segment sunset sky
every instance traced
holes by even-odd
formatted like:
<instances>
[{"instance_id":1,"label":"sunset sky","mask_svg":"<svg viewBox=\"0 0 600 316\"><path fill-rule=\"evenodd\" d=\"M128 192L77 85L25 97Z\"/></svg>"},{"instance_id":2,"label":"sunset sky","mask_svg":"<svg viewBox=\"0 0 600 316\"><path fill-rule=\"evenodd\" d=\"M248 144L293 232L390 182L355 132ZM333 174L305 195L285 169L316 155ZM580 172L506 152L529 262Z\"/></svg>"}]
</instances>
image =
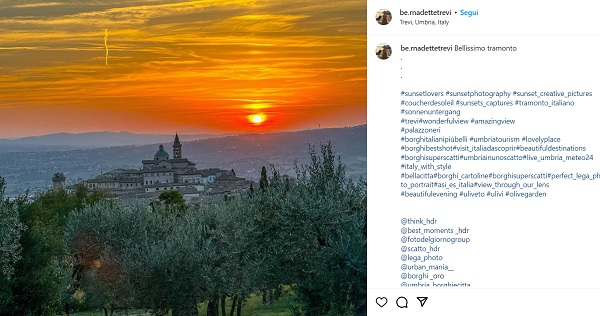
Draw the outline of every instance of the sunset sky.
<instances>
[{"instance_id":1,"label":"sunset sky","mask_svg":"<svg viewBox=\"0 0 600 316\"><path fill-rule=\"evenodd\" d=\"M274 131L366 124L366 0L327 1L321 0L259 0L187 1L132 0L124 1L94 0L41 1L0 0L0 138L47 134L56 132L125 131L140 133L174 133Z\"/></svg>"}]
</instances>

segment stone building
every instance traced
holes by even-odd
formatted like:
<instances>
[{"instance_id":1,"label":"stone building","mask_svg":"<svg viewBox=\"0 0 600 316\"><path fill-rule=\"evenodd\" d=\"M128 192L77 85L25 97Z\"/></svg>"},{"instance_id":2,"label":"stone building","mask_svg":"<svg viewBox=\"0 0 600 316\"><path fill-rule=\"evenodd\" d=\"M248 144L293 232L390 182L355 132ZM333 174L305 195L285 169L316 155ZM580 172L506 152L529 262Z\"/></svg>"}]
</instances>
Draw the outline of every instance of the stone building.
<instances>
[{"instance_id":1,"label":"stone building","mask_svg":"<svg viewBox=\"0 0 600 316\"><path fill-rule=\"evenodd\" d=\"M215 168L211 168L198 170L195 163L183 157L182 145L176 133L173 145L173 159L165 149L163 144L159 145L158 151L155 152L153 159L143 160L141 169L117 169L100 175L84 182L88 189L105 191L118 195L134 195L145 196L168 190L178 190L184 194L187 200L200 194L227 194L238 193L249 188L251 182L244 179L235 177L234 172Z\"/></svg>"},{"instance_id":2,"label":"stone building","mask_svg":"<svg viewBox=\"0 0 600 316\"><path fill-rule=\"evenodd\" d=\"M63 173L55 173L52 179L53 185L53 189L56 190L60 190L65 188L66 177L65 176Z\"/></svg>"}]
</instances>

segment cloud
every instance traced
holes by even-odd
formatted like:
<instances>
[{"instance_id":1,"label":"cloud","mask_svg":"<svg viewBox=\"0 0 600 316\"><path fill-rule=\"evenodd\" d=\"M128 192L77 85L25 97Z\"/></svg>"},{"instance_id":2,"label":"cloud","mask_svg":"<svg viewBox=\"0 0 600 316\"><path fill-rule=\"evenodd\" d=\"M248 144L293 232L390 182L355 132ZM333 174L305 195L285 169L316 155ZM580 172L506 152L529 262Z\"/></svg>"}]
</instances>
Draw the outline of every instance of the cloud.
<instances>
[{"instance_id":1,"label":"cloud","mask_svg":"<svg viewBox=\"0 0 600 316\"><path fill-rule=\"evenodd\" d=\"M0 100L10 100L14 106L36 106L40 113L63 110L65 104L78 104L72 110L94 108L113 116L130 111L145 111L144 116L155 114L197 117L199 106L203 112L232 115L237 108L241 117L258 104L268 104L268 109L282 113L298 108L299 104L345 115L342 104L366 104L366 24L363 16L367 5L361 0L334 1L306 0L293 2L282 0L166 1L152 0L110 1L106 0L86 1L69 0L60 2L31 1L23 7L10 6L0 0L0 64L2 68L0 75ZM106 67L107 59L110 45L110 67ZM110 28L110 43L107 37Z\"/></svg>"},{"instance_id":2,"label":"cloud","mask_svg":"<svg viewBox=\"0 0 600 316\"><path fill-rule=\"evenodd\" d=\"M41 2L39 3L33 3L14 5L7 7L10 8L32 8L43 7L58 6L65 5L65 3L61 2Z\"/></svg>"}]
</instances>

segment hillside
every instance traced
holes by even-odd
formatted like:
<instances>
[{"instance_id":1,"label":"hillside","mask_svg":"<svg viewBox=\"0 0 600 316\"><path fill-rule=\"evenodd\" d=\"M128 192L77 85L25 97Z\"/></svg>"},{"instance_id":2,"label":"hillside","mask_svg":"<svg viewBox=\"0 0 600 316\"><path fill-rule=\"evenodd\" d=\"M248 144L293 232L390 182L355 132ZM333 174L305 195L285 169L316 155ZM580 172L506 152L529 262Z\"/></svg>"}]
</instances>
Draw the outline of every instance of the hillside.
<instances>
[{"instance_id":1,"label":"hillside","mask_svg":"<svg viewBox=\"0 0 600 316\"><path fill-rule=\"evenodd\" d=\"M366 179L367 125L351 127L308 130L303 131L260 134L245 134L234 136L219 137L183 142L183 156L197 163L198 169L213 167L236 170L236 175L254 180L258 180L262 166L274 165L282 174L294 174L294 161L301 164L309 162L308 144L317 145L331 141L334 145L334 149L347 167L347 174L356 179L360 177ZM63 172L70 183L82 179L87 179L103 172L118 168L140 168L142 159L151 159L158 148L158 143L150 145L136 145L102 148L50 151L0 152L0 173L8 182L8 194L19 194L28 189L35 191L46 188L51 184L51 177L56 172ZM171 139L167 142L163 142L167 151L171 154Z\"/></svg>"},{"instance_id":2,"label":"hillside","mask_svg":"<svg viewBox=\"0 0 600 316\"><path fill-rule=\"evenodd\" d=\"M120 146L141 145L172 141L172 135L156 134L138 134L127 132L90 132L77 134L69 133L59 133L37 136L33 136L14 139L0 139L0 151L5 152L24 152L47 151L57 151L79 149L99 148L104 147ZM197 134L190 134L192 135L180 134L180 140L187 141L210 138L211 137L225 136L226 135Z\"/></svg>"}]
</instances>

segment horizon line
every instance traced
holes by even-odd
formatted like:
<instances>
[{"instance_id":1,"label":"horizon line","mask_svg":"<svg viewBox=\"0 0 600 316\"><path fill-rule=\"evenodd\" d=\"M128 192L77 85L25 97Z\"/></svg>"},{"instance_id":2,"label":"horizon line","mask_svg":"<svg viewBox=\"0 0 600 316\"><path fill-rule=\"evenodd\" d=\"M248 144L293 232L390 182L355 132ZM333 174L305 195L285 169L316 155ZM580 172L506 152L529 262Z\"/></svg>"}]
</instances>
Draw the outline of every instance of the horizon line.
<instances>
[{"instance_id":1,"label":"horizon line","mask_svg":"<svg viewBox=\"0 0 600 316\"><path fill-rule=\"evenodd\" d=\"M226 132L209 132L187 133L180 134L180 136L212 135L213 136L227 136L251 134L268 134L292 132L297 132L324 129L349 128L367 125L366 122L362 124L338 126L330 126L299 129L280 130L260 131L248 131ZM125 131L114 131L104 130L102 131L69 132L56 132L43 134L9 137L0 137L0 140L18 140L26 138L42 137L47 136L63 134L70 135L79 135L99 133L112 133L116 134L121 133L126 133L136 135L151 135L164 136L175 135L175 133L171 134L167 133L144 133Z\"/></svg>"}]
</instances>

